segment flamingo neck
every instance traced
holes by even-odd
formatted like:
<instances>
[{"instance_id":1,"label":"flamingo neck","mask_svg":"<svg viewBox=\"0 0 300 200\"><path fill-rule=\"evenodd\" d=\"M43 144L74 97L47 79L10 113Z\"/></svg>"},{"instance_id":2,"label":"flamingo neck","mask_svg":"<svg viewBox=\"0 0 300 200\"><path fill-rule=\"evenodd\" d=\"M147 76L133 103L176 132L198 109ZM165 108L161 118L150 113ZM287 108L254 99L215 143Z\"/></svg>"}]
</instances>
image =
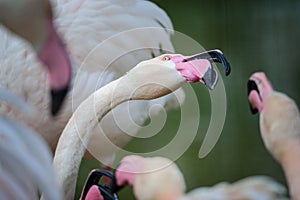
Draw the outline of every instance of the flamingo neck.
<instances>
[{"instance_id":1,"label":"flamingo neck","mask_svg":"<svg viewBox=\"0 0 300 200\"><path fill-rule=\"evenodd\" d=\"M180 200L185 196L183 196L184 194L179 191L171 191L173 192L165 193L161 194L155 197L154 199L157 200Z\"/></svg>"},{"instance_id":2,"label":"flamingo neck","mask_svg":"<svg viewBox=\"0 0 300 200\"><path fill-rule=\"evenodd\" d=\"M280 156L280 160L279 161L281 164L284 170L287 180L289 186L290 194L293 200L294 199L300 199L300 192L299 188L300 184L300 141L299 139L296 139L292 140L282 141L286 143L284 145L286 148L282 153Z\"/></svg>"},{"instance_id":3,"label":"flamingo neck","mask_svg":"<svg viewBox=\"0 0 300 200\"><path fill-rule=\"evenodd\" d=\"M122 77L101 88L88 97L85 101L81 103L72 116L65 128L58 142L54 159L54 165L58 179L64 191L65 199L74 199L75 188L79 167L87 145L93 131L104 116L112 109L121 103L130 99L130 88L121 80L125 77Z\"/></svg>"}]
</instances>

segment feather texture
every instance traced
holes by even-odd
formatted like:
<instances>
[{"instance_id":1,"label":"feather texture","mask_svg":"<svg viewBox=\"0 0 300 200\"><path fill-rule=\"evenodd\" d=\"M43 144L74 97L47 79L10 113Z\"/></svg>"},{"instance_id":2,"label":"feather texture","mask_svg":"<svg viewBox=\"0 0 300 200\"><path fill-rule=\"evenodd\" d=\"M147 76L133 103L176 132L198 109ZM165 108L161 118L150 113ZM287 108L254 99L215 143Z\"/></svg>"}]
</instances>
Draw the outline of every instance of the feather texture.
<instances>
[{"instance_id":1,"label":"feather texture","mask_svg":"<svg viewBox=\"0 0 300 200\"><path fill-rule=\"evenodd\" d=\"M52 165L52 156L49 148L41 137L26 126L16 121L0 116L0 161L0 199L39 199L39 192L43 194L45 198L51 200L62 199L61 192L57 183ZM3 100L9 100L9 104L15 103L17 107L21 108L21 112L25 110L33 112L29 106L20 99L1 88L0 93L0 98ZM16 109L14 105L11 105L12 109Z\"/></svg>"},{"instance_id":2,"label":"feather texture","mask_svg":"<svg viewBox=\"0 0 300 200\"><path fill-rule=\"evenodd\" d=\"M133 186L133 190L135 197L139 200L153 200L157 199L172 200L200 200L198 199L212 200L286 200L285 194L286 190L281 184L268 177L262 176L258 176L248 177L231 184L226 182L219 183L211 187L203 187L197 188L185 194L185 190L186 184L182 173L176 164L167 158L161 157L151 157L131 156L133 155L123 158L120 165L116 171L116 177L118 185L128 184Z\"/></svg>"},{"instance_id":3,"label":"feather texture","mask_svg":"<svg viewBox=\"0 0 300 200\"><path fill-rule=\"evenodd\" d=\"M149 1L133 0L124 1L118 0L87 0L83 1L77 0L70 1L66 0L52 0L55 22L58 32L65 42L72 61L73 73L73 88L68 97L60 116L53 118L49 115L48 85L43 81L47 79L46 71L41 67L41 63L35 58L33 51L27 43L11 34L7 35L6 30L0 30L0 38L6 38L7 47L0 56L5 58L1 61L0 78L0 84L24 99L38 110L39 117L34 119L25 119L18 113L14 112L6 105L0 105L0 112L14 118L25 122L44 137L51 147L55 149L57 141L63 129L73 112L85 98L97 89L125 74L130 69L142 60L148 59L155 55L160 54L160 48L170 51L174 51L170 38L172 31L172 23L164 11ZM97 129L95 132L100 135L106 134L111 135L115 143L123 144L129 140L128 136L116 137L121 134L125 135L120 124L126 124L125 130L130 130L130 135L134 135L140 128L136 124L141 125L148 117L148 110L153 104L168 105L172 102L183 103L184 93L179 91L179 100L174 102L175 96L171 95L156 100L130 103L130 108L138 107L139 111L134 110L128 114L125 103L114 110L114 114L108 114L101 123L102 130ZM91 148L101 147L95 134L92 140L96 142ZM113 152L107 151L107 162L111 161ZM122 122L115 121L113 116L123 116ZM105 152L105 148L98 148L92 152Z\"/></svg>"}]
</instances>

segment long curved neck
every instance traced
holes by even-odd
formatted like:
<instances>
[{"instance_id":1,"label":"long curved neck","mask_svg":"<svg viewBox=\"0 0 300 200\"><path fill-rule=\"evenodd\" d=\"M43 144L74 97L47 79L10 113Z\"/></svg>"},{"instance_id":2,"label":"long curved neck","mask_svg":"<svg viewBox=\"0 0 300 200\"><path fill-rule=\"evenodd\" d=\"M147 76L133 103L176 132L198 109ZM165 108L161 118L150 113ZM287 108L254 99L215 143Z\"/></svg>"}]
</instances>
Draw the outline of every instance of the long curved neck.
<instances>
[{"instance_id":1,"label":"long curved neck","mask_svg":"<svg viewBox=\"0 0 300 200\"><path fill-rule=\"evenodd\" d=\"M122 77L101 88L90 96L77 108L65 128L59 140L56 150L54 160L54 166L60 183L63 188L66 200L74 199L75 188L79 167L84 154L93 129L97 126L98 122L113 108L125 101L129 100L130 96L130 87L127 87L122 80L125 77Z\"/></svg>"},{"instance_id":2,"label":"long curved neck","mask_svg":"<svg viewBox=\"0 0 300 200\"><path fill-rule=\"evenodd\" d=\"M286 141L286 144L283 145L286 146L286 150L283 155L281 160L279 160L284 170L284 172L286 176L289 188L292 199L296 200L300 200L300 139L296 138L298 139Z\"/></svg>"},{"instance_id":3,"label":"long curved neck","mask_svg":"<svg viewBox=\"0 0 300 200\"><path fill-rule=\"evenodd\" d=\"M260 121L260 125L263 137L265 137L264 141L267 141L267 147L269 150L282 166L287 180L290 192L292 199L300 200L300 115L299 110L295 102L291 98L284 94L275 91L272 95L267 98L264 105L264 109Z\"/></svg>"}]
</instances>

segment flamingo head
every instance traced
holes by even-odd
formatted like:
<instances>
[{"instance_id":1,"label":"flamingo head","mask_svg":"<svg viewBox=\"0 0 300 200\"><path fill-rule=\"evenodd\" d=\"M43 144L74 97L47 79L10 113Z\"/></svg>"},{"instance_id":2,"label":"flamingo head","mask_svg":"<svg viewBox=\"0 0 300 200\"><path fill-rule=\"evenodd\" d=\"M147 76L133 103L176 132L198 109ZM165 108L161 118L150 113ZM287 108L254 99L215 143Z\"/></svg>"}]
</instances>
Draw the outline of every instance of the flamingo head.
<instances>
[{"instance_id":1,"label":"flamingo head","mask_svg":"<svg viewBox=\"0 0 300 200\"><path fill-rule=\"evenodd\" d=\"M133 186L134 193L137 199L178 199L183 195L186 188L184 178L180 170L175 163L170 160L166 158L160 157L144 157L133 155L124 157L116 171L116 181L119 186L123 186L127 184Z\"/></svg>"},{"instance_id":2,"label":"flamingo head","mask_svg":"<svg viewBox=\"0 0 300 200\"><path fill-rule=\"evenodd\" d=\"M199 82L206 85L210 89L214 89L218 80L218 74L211 64L214 62L222 63L225 67L226 76L230 74L230 66L222 52L218 50L213 50L190 56L185 56L178 54L165 54L152 59L141 62L136 67L129 71L125 77L130 88L135 88L135 90L132 99L151 99L165 95L181 87L184 82Z\"/></svg>"},{"instance_id":3,"label":"flamingo head","mask_svg":"<svg viewBox=\"0 0 300 200\"><path fill-rule=\"evenodd\" d=\"M250 106L251 112L254 114L262 111L264 106L264 102L269 95L274 91L272 86L266 75L262 72L257 72L253 74L252 74L249 80L248 81L248 98Z\"/></svg>"}]
</instances>

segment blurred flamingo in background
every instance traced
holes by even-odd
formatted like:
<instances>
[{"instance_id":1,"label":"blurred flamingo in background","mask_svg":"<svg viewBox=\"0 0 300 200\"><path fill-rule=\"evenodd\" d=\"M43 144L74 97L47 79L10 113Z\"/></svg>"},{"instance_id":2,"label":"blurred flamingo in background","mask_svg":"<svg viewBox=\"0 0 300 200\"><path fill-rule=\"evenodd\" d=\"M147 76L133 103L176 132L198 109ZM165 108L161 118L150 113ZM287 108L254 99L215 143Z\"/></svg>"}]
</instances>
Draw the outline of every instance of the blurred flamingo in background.
<instances>
[{"instance_id":1,"label":"blurred flamingo in background","mask_svg":"<svg viewBox=\"0 0 300 200\"><path fill-rule=\"evenodd\" d=\"M260 112L260 130L265 146L274 157L282 166L287 179L292 199L300 199L300 117L299 110L295 102L285 94L274 90L266 75L262 72L258 72L251 75L248 84L248 90L250 106L253 113Z\"/></svg>"},{"instance_id":2,"label":"blurred flamingo in background","mask_svg":"<svg viewBox=\"0 0 300 200\"><path fill-rule=\"evenodd\" d=\"M71 67L69 58L63 44L56 31L53 23L52 10L48 0L26 0L20 1L0 0L0 23L7 27L11 31L29 42L37 54L37 56L42 63L47 67L49 74L49 79L51 92L51 111L52 115L56 115L60 109L68 91L71 78ZM19 39L8 35L9 34L3 31L0 34L2 51L0 53L0 57L2 61L1 68L1 85L18 90L21 88L20 95L28 98L28 92L37 92L35 95L40 95L39 91L34 91L36 88L35 84L45 85L44 79L33 76L27 78L17 73L21 72L18 69L19 66L23 68L22 72L28 74L32 73L31 65L35 62L18 63L22 60L28 61L27 57L30 51L27 46L14 44L19 42ZM33 91L27 89L29 86L33 87ZM34 75L43 70L40 68ZM21 55L20 61L18 59ZM14 88L19 86L20 88ZM12 81L15 83L10 83ZM20 56L16 55L21 54Z\"/></svg>"},{"instance_id":3,"label":"blurred flamingo in background","mask_svg":"<svg viewBox=\"0 0 300 200\"><path fill-rule=\"evenodd\" d=\"M218 74L212 67L211 62L215 61L224 63L227 76L230 72L230 67L221 51L215 50L188 57L177 54L167 54L148 60L141 62L123 76L101 88L88 97L75 111L65 128L59 140L56 150L54 160L54 165L61 185L64 190L65 199L73 199L75 190L77 175L81 160L86 150L86 145L90 140L93 130L107 113L116 106L123 102L131 100L148 100L160 97L168 94L178 89L186 82L200 82L206 85L208 88L213 89L217 83L218 78ZM108 140L109 135L103 135L98 142L99 146L105 147L119 138L112 138ZM90 113L95 113L95 116ZM112 150L111 154L115 153Z\"/></svg>"},{"instance_id":4,"label":"blurred flamingo in background","mask_svg":"<svg viewBox=\"0 0 300 200\"><path fill-rule=\"evenodd\" d=\"M286 199L283 195L285 192L285 188L281 185L270 178L262 176L249 177L232 184L224 182L211 187L203 187L195 189L186 194L185 193L186 186L183 174L175 163L168 159L163 157L144 157L133 155L123 158L119 166L116 171L116 181L119 186L128 185L133 186L133 190L135 197L139 200L155 200L159 199L168 200L196 200L200 199L211 200L242 200L246 199L261 200L273 200L278 199L282 200ZM90 189L86 200L99 200L103 198L96 185Z\"/></svg>"}]
</instances>

